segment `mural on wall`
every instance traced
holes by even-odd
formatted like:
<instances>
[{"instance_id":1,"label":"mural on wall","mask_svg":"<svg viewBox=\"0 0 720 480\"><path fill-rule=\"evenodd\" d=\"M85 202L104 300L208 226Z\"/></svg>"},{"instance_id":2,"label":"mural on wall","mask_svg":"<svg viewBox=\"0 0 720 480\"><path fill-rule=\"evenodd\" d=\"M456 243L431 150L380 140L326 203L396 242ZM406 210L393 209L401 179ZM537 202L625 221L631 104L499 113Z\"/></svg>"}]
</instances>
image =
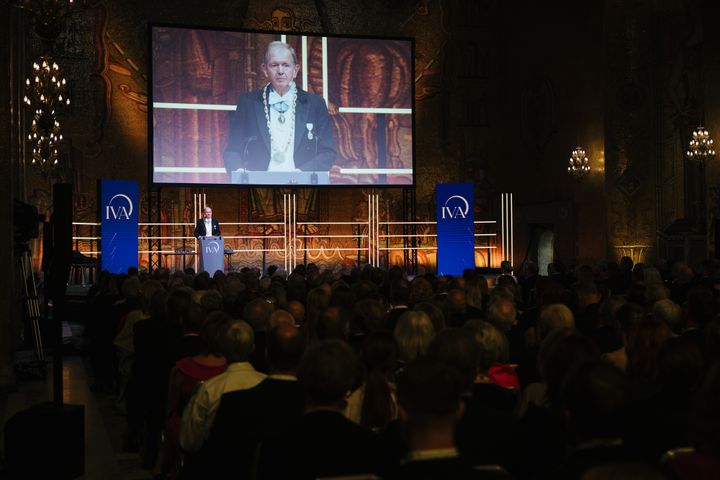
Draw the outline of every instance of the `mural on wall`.
<instances>
[{"instance_id":1,"label":"mural on wall","mask_svg":"<svg viewBox=\"0 0 720 480\"><path fill-rule=\"evenodd\" d=\"M652 40L648 23L650 19L639 5L626 6L617 5L608 16L608 76L606 94L606 153L605 157L606 189L608 196L608 256L617 257L629 246L641 246L642 257L635 260L646 261L654 255L655 235L657 227L654 206L657 140L654 136L657 119L654 108L653 91L642 86L651 85L653 80L650 59Z\"/></svg>"}]
</instances>

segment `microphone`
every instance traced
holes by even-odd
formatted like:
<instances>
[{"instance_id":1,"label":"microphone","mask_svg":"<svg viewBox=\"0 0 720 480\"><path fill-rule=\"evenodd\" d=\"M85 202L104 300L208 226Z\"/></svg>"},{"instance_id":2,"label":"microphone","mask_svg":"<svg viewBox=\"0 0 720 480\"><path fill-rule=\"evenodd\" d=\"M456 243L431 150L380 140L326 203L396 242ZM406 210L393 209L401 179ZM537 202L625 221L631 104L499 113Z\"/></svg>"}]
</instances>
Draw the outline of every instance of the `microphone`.
<instances>
[{"instance_id":1,"label":"microphone","mask_svg":"<svg viewBox=\"0 0 720 480\"><path fill-rule=\"evenodd\" d=\"M242 151L241 165L242 163L243 167L244 169L247 163L247 159L248 151L250 143L256 141L258 138L258 136L248 136L250 137L246 137Z\"/></svg>"}]
</instances>

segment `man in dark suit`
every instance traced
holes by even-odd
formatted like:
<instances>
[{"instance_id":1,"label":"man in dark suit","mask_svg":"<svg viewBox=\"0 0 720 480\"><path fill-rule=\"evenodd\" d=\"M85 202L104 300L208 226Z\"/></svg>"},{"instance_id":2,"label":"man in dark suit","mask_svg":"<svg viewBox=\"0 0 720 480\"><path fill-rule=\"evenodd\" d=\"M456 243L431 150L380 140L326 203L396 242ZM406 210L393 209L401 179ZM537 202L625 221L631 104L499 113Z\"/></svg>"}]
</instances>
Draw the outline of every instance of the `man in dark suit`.
<instances>
[{"instance_id":1,"label":"man in dark suit","mask_svg":"<svg viewBox=\"0 0 720 480\"><path fill-rule=\"evenodd\" d=\"M223 395L206 445L204 458L207 460L202 471L204 478L232 478L239 479L252 478L253 458L259 444L265 439L276 436L290 424L299 420L302 415L304 407L304 395L295 375L295 371L305 349L305 337L295 325L283 324L273 328L268 332L266 353L270 375L255 388L230 392Z\"/></svg>"},{"instance_id":2,"label":"man in dark suit","mask_svg":"<svg viewBox=\"0 0 720 480\"><path fill-rule=\"evenodd\" d=\"M252 171L328 171L335 161L336 151L332 126L324 98L301 90L294 82L300 68L294 49L284 42L274 41L269 44L261 68L269 83L259 91L244 93L238 100L236 110L230 121L229 143L224 153L225 167L228 173L241 169Z\"/></svg>"},{"instance_id":3,"label":"man in dark suit","mask_svg":"<svg viewBox=\"0 0 720 480\"><path fill-rule=\"evenodd\" d=\"M356 385L359 366L355 354L347 343L338 339L320 341L308 349L298 369L298 379L305 390L305 413L276 438L263 443L260 449L258 479L308 479L356 474L378 474L382 468L382 452L378 437L373 433L347 419L343 414L347 404L347 398Z\"/></svg>"},{"instance_id":4,"label":"man in dark suit","mask_svg":"<svg viewBox=\"0 0 720 480\"><path fill-rule=\"evenodd\" d=\"M203 218L197 220L195 229L193 235L197 238L204 236L219 236L221 233L218 221L212 217L212 208L207 206L203 210Z\"/></svg>"}]
</instances>

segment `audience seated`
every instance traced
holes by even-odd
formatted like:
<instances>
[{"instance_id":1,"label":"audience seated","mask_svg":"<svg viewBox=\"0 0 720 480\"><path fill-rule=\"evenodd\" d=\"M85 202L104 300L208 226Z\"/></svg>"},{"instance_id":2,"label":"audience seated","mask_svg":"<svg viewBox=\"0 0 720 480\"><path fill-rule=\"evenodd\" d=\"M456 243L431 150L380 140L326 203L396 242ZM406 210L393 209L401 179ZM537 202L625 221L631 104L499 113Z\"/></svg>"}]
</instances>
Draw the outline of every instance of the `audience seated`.
<instances>
[{"instance_id":1,"label":"audience seated","mask_svg":"<svg viewBox=\"0 0 720 480\"><path fill-rule=\"evenodd\" d=\"M718 465L716 402L720 335L715 264L708 263L697 277L687 265L676 262L671 276L663 266L636 264L625 258L619 270L612 261L567 268L555 261L549 277L539 275L531 264L519 277L521 289L508 274L491 291L479 271L465 271L462 277L439 276L424 272L410 282L399 267L386 271L368 266L336 272L309 265L262 275L255 269L212 275L162 270L121 275L100 274L88 298L88 336L96 390L115 393L120 406L126 391L127 450L140 450L140 462L159 478L310 478L321 476L372 474L388 478L488 478L490 474L526 478L640 478L662 478L659 458L667 449L687 453L667 456L662 467L680 478L701 478ZM496 466L474 471L468 469L479 464Z\"/></svg>"}]
</instances>

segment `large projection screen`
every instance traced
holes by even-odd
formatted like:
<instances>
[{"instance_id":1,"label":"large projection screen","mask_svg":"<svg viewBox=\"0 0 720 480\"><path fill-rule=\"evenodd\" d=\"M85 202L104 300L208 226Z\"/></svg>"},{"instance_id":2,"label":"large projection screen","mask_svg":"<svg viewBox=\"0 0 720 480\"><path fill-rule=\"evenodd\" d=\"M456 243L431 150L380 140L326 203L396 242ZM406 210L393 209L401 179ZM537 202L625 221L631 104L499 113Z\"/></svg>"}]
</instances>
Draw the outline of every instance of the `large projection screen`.
<instances>
[{"instance_id":1,"label":"large projection screen","mask_svg":"<svg viewBox=\"0 0 720 480\"><path fill-rule=\"evenodd\" d=\"M153 185L322 186L360 185L389 186L414 186L414 111L413 64L414 42L409 38L374 38L217 29L151 24L149 28L151 55L151 107L149 111L150 177ZM279 41L291 46L296 54L298 67L294 88L285 96L274 93L267 76L271 63L264 67L268 44Z\"/></svg>"}]
</instances>

